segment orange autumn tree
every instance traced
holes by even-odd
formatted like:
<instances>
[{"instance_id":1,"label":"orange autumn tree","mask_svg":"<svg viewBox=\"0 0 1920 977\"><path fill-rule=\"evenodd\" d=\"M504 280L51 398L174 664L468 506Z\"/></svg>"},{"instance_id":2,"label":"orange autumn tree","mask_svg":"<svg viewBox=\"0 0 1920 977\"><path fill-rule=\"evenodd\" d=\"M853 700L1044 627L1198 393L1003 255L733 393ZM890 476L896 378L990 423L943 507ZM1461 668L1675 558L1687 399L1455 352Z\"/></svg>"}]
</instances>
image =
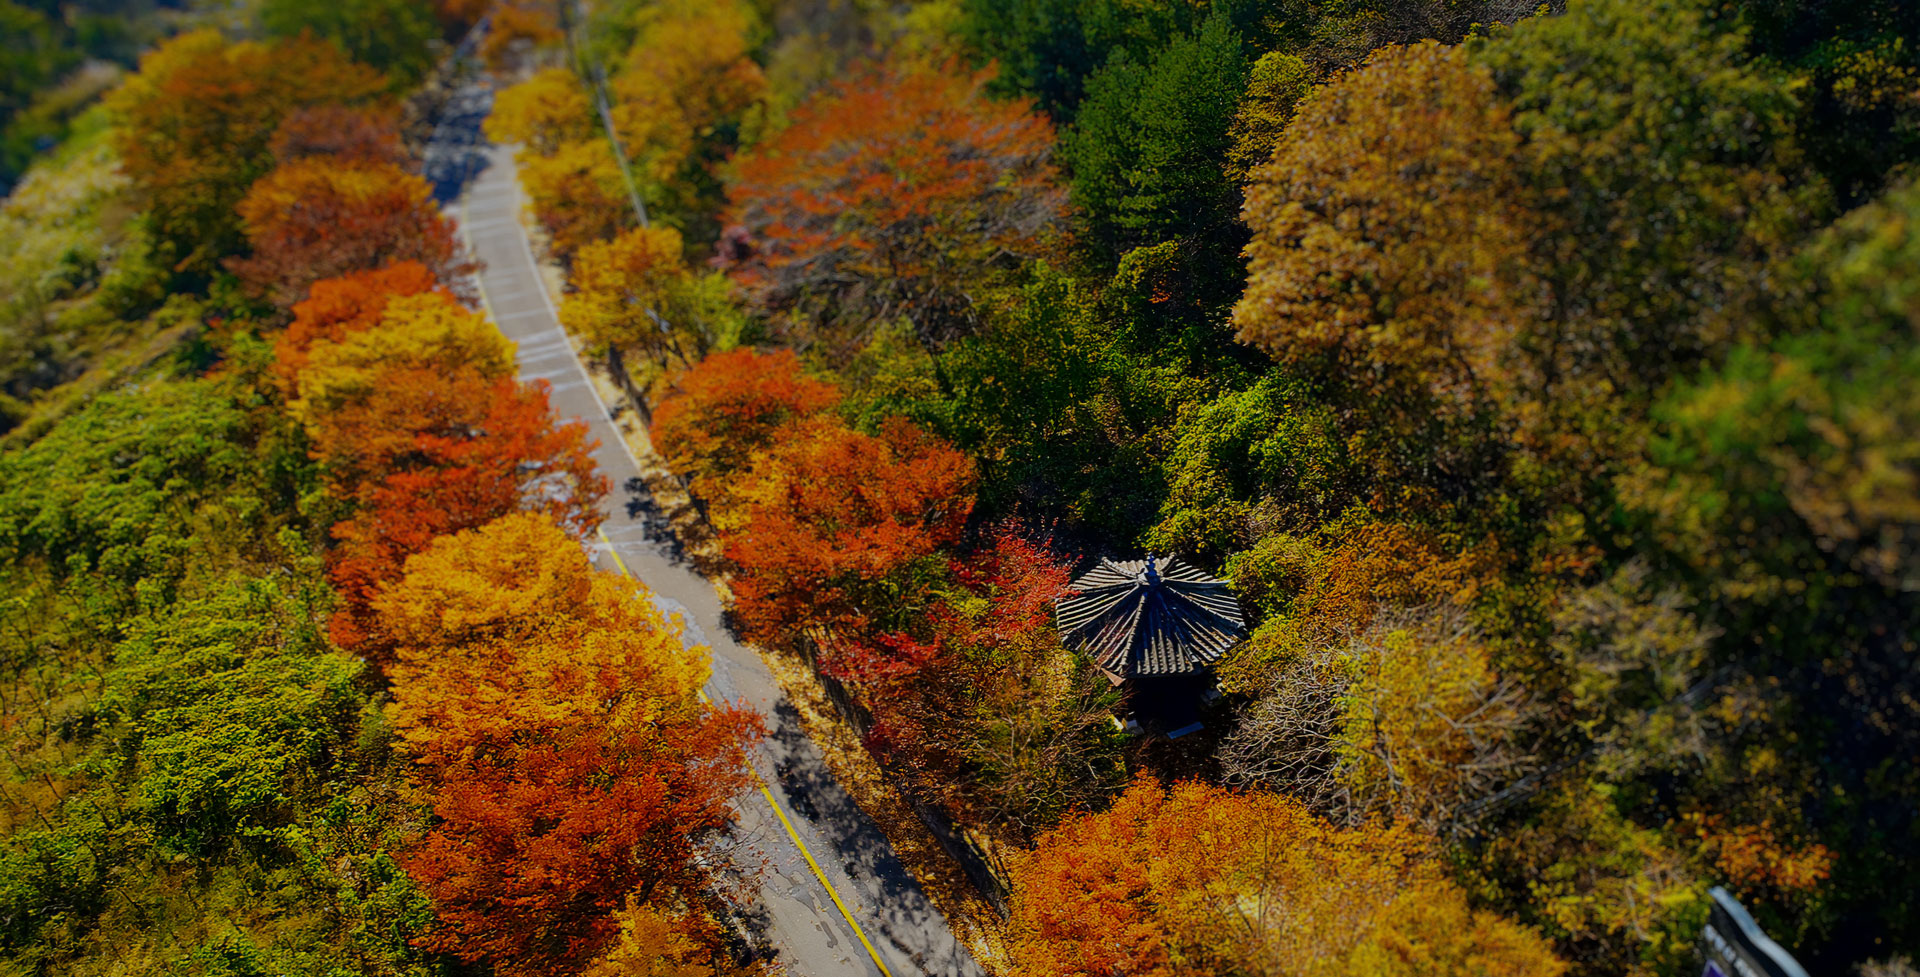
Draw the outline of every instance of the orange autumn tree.
<instances>
[{"instance_id":1,"label":"orange autumn tree","mask_svg":"<svg viewBox=\"0 0 1920 977\"><path fill-rule=\"evenodd\" d=\"M453 281L471 266L461 257L452 222L439 212L426 181L390 163L315 155L282 165L254 184L237 206L253 254L227 262L247 287L284 308L302 299L315 281L399 261L419 261L443 281Z\"/></svg>"},{"instance_id":2,"label":"orange autumn tree","mask_svg":"<svg viewBox=\"0 0 1920 977\"><path fill-rule=\"evenodd\" d=\"M672 392L655 409L651 431L654 442L675 471L707 484L701 490L711 498L727 476L743 471L752 453L769 447L781 426L833 409L842 396L835 384L806 376L795 353L785 349L762 353L749 348L712 353L676 378Z\"/></svg>"},{"instance_id":3,"label":"orange autumn tree","mask_svg":"<svg viewBox=\"0 0 1920 977\"><path fill-rule=\"evenodd\" d=\"M179 34L142 57L141 69L108 98L107 107L117 120L116 148L166 256L183 271L208 277L218 271L220 259L243 250L244 240L235 207L251 185L272 168L271 141L283 119L301 108L334 103L360 105L374 100L387 86L378 72L347 60L333 44L305 36L267 44L256 42L229 43L212 29Z\"/></svg>"},{"instance_id":4,"label":"orange autumn tree","mask_svg":"<svg viewBox=\"0 0 1920 977\"><path fill-rule=\"evenodd\" d=\"M428 370L451 374L469 371L488 378L511 377L515 372L514 347L487 318L464 307L442 292L430 292L393 298L384 309L378 324L330 342L317 342L309 349L307 361L297 377L296 396L287 407L303 424L382 395L386 378L401 370Z\"/></svg>"},{"instance_id":5,"label":"orange autumn tree","mask_svg":"<svg viewBox=\"0 0 1920 977\"><path fill-rule=\"evenodd\" d=\"M705 879L693 858L696 845L732 820L725 801L747 785L744 750L758 721L743 709L706 707L694 695L708 673L704 650L684 648L679 624L666 621L635 582L592 569L579 542L543 515L515 513L470 531L442 537L408 561L406 575L378 599L375 608L399 643L389 713L435 792L436 827L404 859L409 870L436 902L440 924L424 944L509 975L576 972L634 924L630 904L699 905Z\"/></svg>"},{"instance_id":6,"label":"orange autumn tree","mask_svg":"<svg viewBox=\"0 0 1920 977\"><path fill-rule=\"evenodd\" d=\"M753 640L781 642L807 628L821 628L835 641L855 645L878 634L902 631L922 600L924 578L943 569L937 550L956 541L972 508L973 467L969 459L946 443L897 417L873 436L825 420L787 428L775 446L755 456L752 479L737 491L735 507L719 521L738 526L727 535L725 555L738 569L733 581L736 610Z\"/></svg>"},{"instance_id":7,"label":"orange autumn tree","mask_svg":"<svg viewBox=\"0 0 1920 977\"><path fill-rule=\"evenodd\" d=\"M510 746L526 731L592 723L622 729L649 729L669 737L704 713L695 693L709 675L705 650L685 648L681 626L662 617L638 582L591 568L579 542L541 513L515 513L475 529L440 538L406 561L406 575L382 593L373 608L397 643L389 717L418 761L440 770Z\"/></svg>"},{"instance_id":8,"label":"orange autumn tree","mask_svg":"<svg viewBox=\"0 0 1920 977\"><path fill-rule=\"evenodd\" d=\"M432 367L386 371L376 378L381 394L312 418L314 450L340 497L355 501L353 517L335 525L329 575L343 601L332 622L332 638L343 647L380 651L392 645L383 623L370 607L385 586L400 576L405 560L442 534L475 527L516 510L544 512L578 536L592 531L602 517L598 504L610 487L593 462L594 441L583 424L555 417L544 384L523 385L509 377L489 378L469 369L450 373Z\"/></svg>"},{"instance_id":9,"label":"orange autumn tree","mask_svg":"<svg viewBox=\"0 0 1920 977\"><path fill-rule=\"evenodd\" d=\"M728 799L747 785L744 744L754 719L744 711L724 710L671 731L586 727L525 731L513 749L449 769L435 794L436 826L401 862L434 902L438 923L420 945L471 962L486 962L501 977L534 977L577 972L617 940L622 924L616 913L629 896L662 904L699 903L709 879L694 859L700 845L732 823Z\"/></svg>"},{"instance_id":10,"label":"orange autumn tree","mask_svg":"<svg viewBox=\"0 0 1920 977\"><path fill-rule=\"evenodd\" d=\"M1019 972L1030 977L1207 977L1224 972L1278 977L1556 977L1567 969L1537 932L1475 909L1429 856L1427 843L1406 828L1372 825L1349 829L1332 827L1283 794L1237 794L1195 782L1166 787L1144 779L1132 785L1108 811L1074 818L1041 839L1033 851L1015 860L1012 890L1012 957Z\"/></svg>"},{"instance_id":11,"label":"orange autumn tree","mask_svg":"<svg viewBox=\"0 0 1920 977\"><path fill-rule=\"evenodd\" d=\"M411 161L401 138L398 112L390 107L358 107L339 104L322 104L294 111L282 121L271 142L272 156L281 165L311 156L330 156L354 161L381 162L404 166Z\"/></svg>"},{"instance_id":12,"label":"orange autumn tree","mask_svg":"<svg viewBox=\"0 0 1920 977\"><path fill-rule=\"evenodd\" d=\"M402 261L378 269L356 272L314 282L306 298L292 306L293 320L275 342L274 370L283 390L291 394L297 387L298 375L304 368L311 347L316 343L337 341L354 332L369 328L378 322L388 303L397 297L420 294L440 289L438 279L430 269L416 261Z\"/></svg>"},{"instance_id":13,"label":"orange autumn tree","mask_svg":"<svg viewBox=\"0 0 1920 977\"><path fill-rule=\"evenodd\" d=\"M854 344L880 319L905 315L926 341L939 341L969 331L977 314L971 296L1003 268L1039 254L1064 213L1065 197L1052 162L1053 128L1024 102L995 100L985 92L989 76L950 67L878 70L820 93L793 110L790 125L736 160L728 220L739 228L720 247L733 276L756 305L779 316L796 338L811 338L814 330L839 343Z\"/></svg>"}]
</instances>

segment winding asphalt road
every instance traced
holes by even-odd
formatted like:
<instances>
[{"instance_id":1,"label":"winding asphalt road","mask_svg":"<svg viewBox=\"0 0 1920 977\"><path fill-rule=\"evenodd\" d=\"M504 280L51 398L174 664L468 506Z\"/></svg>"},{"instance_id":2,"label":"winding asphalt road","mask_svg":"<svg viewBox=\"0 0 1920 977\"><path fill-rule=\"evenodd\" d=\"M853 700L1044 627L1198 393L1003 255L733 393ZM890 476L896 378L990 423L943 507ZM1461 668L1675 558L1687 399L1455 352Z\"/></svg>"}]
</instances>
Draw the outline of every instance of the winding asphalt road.
<instances>
[{"instance_id":1,"label":"winding asphalt road","mask_svg":"<svg viewBox=\"0 0 1920 977\"><path fill-rule=\"evenodd\" d=\"M482 269L478 279L489 310L504 333L517 344L522 378L548 381L557 412L584 420L600 442L595 459L613 484L599 559L606 568L631 572L654 592L656 603L685 622L688 644L711 647L714 671L706 691L714 700L743 701L765 716L770 734L752 761L767 790L748 793L735 802L740 816L732 858L757 888L758 924L792 977L842 977L856 975L984 977L983 971L901 864L888 841L836 782L756 651L738 644L723 621L721 602L711 583L674 555L672 542L650 524L651 505L632 457L555 316L554 299L546 293L518 218L523 202L511 151L469 139L464 147L440 147L467 160L457 178L466 195L455 209ZM475 110L484 113L484 85L478 85Z\"/></svg>"}]
</instances>

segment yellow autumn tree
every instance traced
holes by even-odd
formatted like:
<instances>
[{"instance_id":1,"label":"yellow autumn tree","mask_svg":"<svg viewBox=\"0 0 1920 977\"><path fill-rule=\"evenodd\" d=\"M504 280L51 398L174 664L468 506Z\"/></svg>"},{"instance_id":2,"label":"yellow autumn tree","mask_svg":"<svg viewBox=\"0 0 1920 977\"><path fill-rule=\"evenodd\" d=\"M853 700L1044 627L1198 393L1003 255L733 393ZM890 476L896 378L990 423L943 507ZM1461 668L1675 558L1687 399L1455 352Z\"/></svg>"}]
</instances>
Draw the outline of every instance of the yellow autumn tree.
<instances>
[{"instance_id":1,"label":"yellow autumn tree","mask_svg":"<svg viewBox=\"0 0 1920 977\"><path fill-rule=\"evenodd\" d=\"M551 155L527 155L520 160L520 175L534 214L551 233L551 247L558 256L569 257L585 244L611 237L635 222L617 159L605 139L592 137L559 145Z\"/></svg>"},{"instance_id":2,"label":"yellow autumn tree","mask_svg":"<svg viewBox=\"0 0 1920 977\"><path fill-rule=\"evenodd\" d=\"M700 152L701 143L763 96L768 85L758 66L749 56L754 20L746 6L734 0L665 0L649 8L625 63L610 84L615 125L640 177L649 184L665 185ZM701 161L710 166L720 161L717 155Z\"/></svg>"},{"instance_id":3,"label":"yellow autumn tree","mask_svg":"<svg viewBox=\"0 0 1920 977\"><path fill-rule=\"evenodd\" d=\"M611 948L583 972L581 977L741 977L765 972L756 966L735 967L713 948L721 943L712 923L685 913L669 913L652 905L631 900L618 917L621 933Z\"/></svg>"},{"instance_id":4,"label":"yellow autumn tree","mask_svg":"<svg viewBox=\"0 0 1920 977\"><path fill-rule=\"evenodd\" d=\"M599 573L583 557L580 546L543 517L515 513L458 536L445 537L407 561L405 577L390 588L378 607L388 632L399 642L423 652L494 638L508 638L533 632L551 619L578 619L588 614Z\"/></svg>"},{"instance_id":5,"label":"yellow autumn tree","mask_svg":"<svg viewBox=\"0 0 1920 977\"><path fill-rule=\"evenodd\" d=\"M1243 215L1254 236L1247 249L1249 283L1232 316L1239 337L1286 363L1345 376L1367 397L1417 396L1416 411L1471 409L1486 383L1502 379L1506 354L1538 311L1542 290L1531 274L1531 243L1538 219L1525 205L1516 158L1520 139L1486 69L1471 64L1465 51L1431 42L1380 50L1364 65L1311 94L1294 111L1276 155L1252 174Z\"/></svg>"},{"instance_id":6,"label":"yellow autumn tree","mask_svg":"<svg viewBox=\"0 0 1920 977\"><path fill-rule=\"evenodd\" d=\"M564 68L555 67L541 70L526 80L502 90L495 98L493 108L483 125L486 136L496 143L521 143L527 152L540 157L551 156L565 146L594 136L595 121L591 102L583 85L573 72Z\"/></svg>"},{"instance_id":7,"label":"yellow autumn tree","mask_svg":"<svg viewBox=\"0 0 1920 977\"><path fill-rule=\"evenodd\" d=\"M376 599L375 610L399 637L389 717L417 759L438 769L529 732L586 725L621 732L691 720L702 711L696 693L709 674L705 649L684 647L681 625L662 616L638 582L593 569L579 543L544 516L519 512L473 530L441 538L408 560L406 575Z\"/></svg>"},{"instance_id":8,"label":"yellow autumn tree","mask_svg":"<svg viewBox=\"0 0 1920 977\"><path fill-rule=\"evenodd\" d=\"M1351 679L1338 703L1339 717L1334 746L1334 773L1352 817L1386 815L1417 823L1434 832L1450 830L1472 815L1474 802L1532 770L1532 758L1524 743L1527 698L1523 688L1495 672L1489 647L1464 610L1455 605L1385 611L1349 642L1338 660Z\"/></svg>"},{"instance_id":9,"label":"yellow autumn tree","mask_svg":"<svg viewBox=\"0 0 1920 977\"><path fill-rule=\"evenodd\" d=\"M337 340L314 343L297 380L296 397L288 407L295 417L305 422L376 395L381 376L402 368L431 369L449 374L469 370L490 378L514 375L514 347L484 316L469 310L445 292L436 291L392 298L377 325Z\"/></svg>"},{"instance_id":10,"label":"yellow autumn tree","mask_svg":"<svg viewBox=\"0 0 1920 977\"><path fill-rule=\"evenodd\" d=\"M1109 810L1068 820L1013 864L1010 950L1017 971L1029 977L1200 977L1223 973L1280 977L1378 977L1418 973L1430 977L1556 977L1566 969L1536 932L1490 913L1475 911L1432 859L1423 838L1405 826L1337 827L1312 815L1302 804L1283 795L1260 792L1239 794L1195 782L1166 787L1146 779L1132 785Z\"/></svg>"},{"instance_id":11,"label":"yellow autumn tree","mask_svg":"<svg viewBox=\"0 0 1920 977\"><path fill-rule=\"evenodd\" d=\"M682 345L677 324L668 321L674 296L689 278L679 233L669 228L650 227L628 230L612 240L584 245L576 256L570 281L572 288L560 312L563 324L590 346L639 351L664 362L669 353L689 362L688 350Z\"/></svg>"},{"instance_id":12,"label":"yellow autumn tree","mask_svg":"<svg viewBox=\"0 0 1920 977\"><path fill-rule=\"evenodd\" d=\"M1485 544L1455 555L1432 532L1401 523L1358 518L1331 524L1307 535L1275 534L1230 558L1227 569L1237 592L1263 619L1249 643L1224 662L1219 676L1226 691L1258 694L1271 690L1282 673L1317 648L1336 645L1368 625L1383 606L1447 602L1467 604L1499 567L1499 551Z\"/></svg>"},{"instance_id":13,"label":"yellow autumn tree","mask_svg":"<svg viewBox=\"0 0 1920 977\"><path fill-rule=\"evenodd\" d=\"M1282 788L1350 826L1383 817L1419 825L1429 833L1452 834L1471 826L1481 811L1479 802L1534 769L1528 698L1524 687L1494 670L1490 649L1464 609L1450 603L1411 607L1382 608L1367 625L1339 642L1314 647L1270 676L1271 691L1242 711L1236 730L1221 747L1221 761L1230 781Z\"/></svg>"}]
</instances>

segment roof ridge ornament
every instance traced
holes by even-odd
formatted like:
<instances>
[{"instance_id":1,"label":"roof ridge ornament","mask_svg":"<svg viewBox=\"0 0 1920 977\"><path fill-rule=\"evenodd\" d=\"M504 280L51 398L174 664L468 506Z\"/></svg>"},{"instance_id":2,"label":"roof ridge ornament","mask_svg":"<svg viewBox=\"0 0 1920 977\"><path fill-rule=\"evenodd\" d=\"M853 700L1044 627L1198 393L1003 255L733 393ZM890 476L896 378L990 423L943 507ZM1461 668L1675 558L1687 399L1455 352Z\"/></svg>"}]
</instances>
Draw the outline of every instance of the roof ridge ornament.
<instances>
[{"instance_id":1,"label":"roof ridge ornament","mask_svg":"<svg viewBox=\"0 0 1920 977\"><path fill-rule=\"evenodd\" d=\"M1220 579L1206 575L1174 558L1148 554L1143 561L1122 561L1105 558L1075 581L1067 592L1056 599L1056 617L1062 640L1070 648L1088 654L1116 684L1134 676L1188 675L1203 672L1247 635L1241 605Z\"/></svg>"}]
</instances>

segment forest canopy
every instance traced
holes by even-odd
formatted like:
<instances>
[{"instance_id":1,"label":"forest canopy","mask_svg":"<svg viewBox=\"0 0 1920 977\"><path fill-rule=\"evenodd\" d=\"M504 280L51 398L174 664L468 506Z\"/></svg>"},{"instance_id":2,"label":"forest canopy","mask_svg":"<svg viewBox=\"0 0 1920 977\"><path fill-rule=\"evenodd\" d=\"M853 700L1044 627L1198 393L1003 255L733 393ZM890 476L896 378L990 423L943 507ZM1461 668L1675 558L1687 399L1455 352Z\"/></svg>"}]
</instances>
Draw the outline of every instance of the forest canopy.
<instances>
[{"instance_id":1,"label":"forest canopy","mask_svg":"<svg viewBox=\"0 0 1920 977\"><path fill-rule=\"evenodd\" d=\"M739 975L775 972L748 936L753 887L720 866L769 719L701 692L715 671L699 632L608 560L601 525L625 527L721 584L730 629L804 707L772 728L816 739L985 972L1001 975L1695 975L1713 889L1725 890L1812 973L1911 977L1920 948L1920 434L1920 7L1898 0L1806 5L1774 0L1201 0L629 1L363 0L232 4L0 1L0 663L0 959L20 974ZM1244 612L1245 638L1179 682L1107 670L1061 634L1053 603L1098 559L1190 564ZM551 302L606 411L574 418L567 389L530 381L478 283L475 236L526 234ZM460 199L488 141L525 207L522 220L467 223ZM625 438L644 477L618 476L596 431Z\"/></svg>"}]
</instances>

